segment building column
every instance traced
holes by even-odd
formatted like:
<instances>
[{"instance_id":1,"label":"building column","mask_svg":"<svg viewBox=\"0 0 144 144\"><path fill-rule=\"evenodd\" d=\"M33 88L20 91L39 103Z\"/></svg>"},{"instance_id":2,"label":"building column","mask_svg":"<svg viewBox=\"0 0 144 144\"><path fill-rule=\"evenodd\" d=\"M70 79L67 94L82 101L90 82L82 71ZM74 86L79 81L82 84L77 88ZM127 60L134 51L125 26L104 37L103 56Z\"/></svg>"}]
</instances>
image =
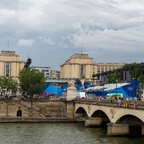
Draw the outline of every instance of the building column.
<instances>
[{"instance_id":1,"label":"building column","mask_svg":"<svg viewBox=\"0 0 144 144\"><path fill-rule=\"evenodd\" d=\"M102 118L98 117L90 117L92 118L85 119L85 126L100 126L102 123Z\"/></svg>"},{"instance_id":2,"label":"building column","mask_svg":"<svg viewBox=\"0 0 144 144\"><path fill-rule=\"evenodd\" d=\"M118 135L116 136L123 135L128 135L129 133L129 124L120 124L108 123L107 126L107 135L110 136L115 136Z\"/></svg>"}]
</instances>

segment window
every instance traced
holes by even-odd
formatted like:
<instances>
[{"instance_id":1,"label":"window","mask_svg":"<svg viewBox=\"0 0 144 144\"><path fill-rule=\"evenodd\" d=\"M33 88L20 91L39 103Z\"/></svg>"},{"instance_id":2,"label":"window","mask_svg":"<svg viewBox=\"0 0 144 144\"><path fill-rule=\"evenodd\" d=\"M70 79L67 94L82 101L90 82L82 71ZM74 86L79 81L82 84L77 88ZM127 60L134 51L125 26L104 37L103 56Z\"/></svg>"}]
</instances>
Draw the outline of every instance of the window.
<instances>
[{"instance_id":1,"label":"window","mask_svg":"<svg viewBox=\"0 0 144 144\"><path fill-rule=\"evenodd\" d=\"M102 72L104 72L104 68L102 66Z\"/></svg>"},{"instance_id":2,"label":"window","mask_svg":"<svg viewBox=\"0 0 144 144\"><path fill-rule=\"evenodd\" d=\"M49 72L49 70L41 70L44 72Z\"/></svg>"},{"instance_id":3,"label":"window","mask_svg":"<svg viewBox=\"0 0 144 144\"><path fill-rule=\"evenodd\" d=\"M10 76L10 63L6 62L5 65L5 76L8 77Z\"/></svg>"},{"instance_id":4,"label":"window","mask_svg":"<svg viewBox=\"0 0 144 144\"><path fill-rule=\"evenodd\" d=\"M100 68L98 68L98 73L100 73Z\"/></svg>"},{"instance_id":5,"label":"window","mask_svg":"<svg viewBox=\"0 0 144 144\"><path fill-rule=\"evenodd\" d=\"M80 78L84 78L85 76L85 65L80 65Z\"/></svg>"}]
</instances>

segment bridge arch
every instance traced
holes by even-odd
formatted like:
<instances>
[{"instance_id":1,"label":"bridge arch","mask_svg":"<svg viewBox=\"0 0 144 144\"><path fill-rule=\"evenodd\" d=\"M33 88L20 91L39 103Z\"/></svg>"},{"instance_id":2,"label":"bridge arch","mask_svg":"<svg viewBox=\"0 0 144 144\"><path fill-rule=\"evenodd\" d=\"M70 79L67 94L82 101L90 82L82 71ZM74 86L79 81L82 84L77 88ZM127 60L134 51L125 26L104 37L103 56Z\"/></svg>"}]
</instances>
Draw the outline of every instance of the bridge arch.
<instances>
[{"instance_id":1,"label":"bridge arch","mask_svg":"<svg viewBox=\"0 0 144 144\"><path fill-rule=\"evenodd\" d=\"M117 124L120 123L126 123L126 121L130 123L132 123L132 121L134 121L138 124L143 124L144 122L144 115L141 113L144 112L140 109L125 108L121 107L108 106L104 105L105 106L101 105L88 103L76 103L75 106L75 113L77 113L80 111L77 112L77 111L81 106L85 111L86 113L89 118L92 117L100 117L102 115L103 117L107 117L109 120L109 122L114 124L117 123Z\"/></svg>"},{"instance_id":2,"label":"bridge arch","mask_svg":"<svg viewBox=\"0 0 144 144\"><path fill-rule=\"evenodd\" d=\"M118 124L119 123L124 123L132 125L136 126L134 125L143 125L143 121L138 117L134 115L130 114L125 114L127 115L124 115L120 117L118 117L120 118L116 120L118 121L114 122Z\"/></svg>"},{"instance_id":3,"label":"bridge arch","mask_svg":"<svg viewBox=\"0 0 144 144\"><path fill-rule=\"evenodd\" d=\"M88 117L87 111L84 109L86 108L80 107L79 106L75 112L75 117Z\"/></svg>"},{"instance_id":4,"label":"bridge arch","mask_svg":"<svg viewBox=\"0 0 144 144\"><path fill-rule=\"evenodd\" d=\"M98 110L94 111L94 112L91 116L91 117L102 118L102 124L105 125L110 122L110 120L106 113L104 111L100 110Z\"/></svg>"},{"instance_id":5,"label":"bridge arch","mask_svg":"<svg viewBox=\"0 0 144 144\"><path fill-rule=\"evenodd\" d=\"M110 112L106 109L104 108L106 107L94 107L91 109L91 113L90 117L99 117L106 118L108 121L113 122L111 121Z\"/></svg>"},{"instance_id":6,"label":"bridge arch","mask_svg":"<svg viewBox=\"0 0 144 144\"><path fill-rule=\"evenodd\" d=\"M137 110L134 110L126 109L124 110L120 110L122 111L118 113L116 112L114 116L113 123L119 123L117 122L121 121L125 119L125 121L132 118L135 119L135 120L141 122L139 121L144 122L144 117L141 112L137 112Z\"/></svg>"},{"instance_id":7,"label":"bridge arch","mask_svg":"<svg viewBox=\"0 0 144 144\"><path fill-rule=\"evenodd\" d=\"M91 117L101 117L108 118L107 114L103 111L101 110L98 110L94 111L94 113L92 113Z\"/></svg>"}]
</instances>

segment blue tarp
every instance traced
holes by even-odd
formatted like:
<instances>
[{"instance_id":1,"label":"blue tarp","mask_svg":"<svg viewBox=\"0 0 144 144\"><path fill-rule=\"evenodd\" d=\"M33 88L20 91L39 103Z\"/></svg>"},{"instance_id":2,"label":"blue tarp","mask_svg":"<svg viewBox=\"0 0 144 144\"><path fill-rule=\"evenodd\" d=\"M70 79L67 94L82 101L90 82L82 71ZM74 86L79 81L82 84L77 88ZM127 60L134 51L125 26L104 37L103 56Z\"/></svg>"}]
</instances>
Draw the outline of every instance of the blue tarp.
<instances>
[{"instance_id":1,"label":"blue tarp","mask_svg":"<svg viewBox=\"0 0 144 144\"><path fill-rule=\"evenodd\" d=\"M135 80L132 80L130 83L120 87L108 90L103 90L105 91L99 90L94 90L88 91L85 93L90 94L95 94L97 96L106 96L108 94L117 94L115 93L120 94L122 94L124 98L129 98L136 97L136 89L139 84L139 81Z\"/></svg>"},{"instance_id":2,"label":"blue tarp","mask_svg":"<svg viewBox=\"0 0 144 144\"><path fill-rule=\"evenodd\" d=\"M62 96L62 89L56 87L52 85L49 85L43 92L43 93L48 94L56 94L54 95Z\"/></svg>"},{"instance_id":3,"label":"blue tarp","mask_svg":"<svg viewBox=\"0 0 144 144\"><path fill-rule=\"evenodd\" d=\"M96 90L92 91L87 91L86 94L94 94L96 96L105 96L110 92L103 91Z\"/></svg>"}]
</instances>

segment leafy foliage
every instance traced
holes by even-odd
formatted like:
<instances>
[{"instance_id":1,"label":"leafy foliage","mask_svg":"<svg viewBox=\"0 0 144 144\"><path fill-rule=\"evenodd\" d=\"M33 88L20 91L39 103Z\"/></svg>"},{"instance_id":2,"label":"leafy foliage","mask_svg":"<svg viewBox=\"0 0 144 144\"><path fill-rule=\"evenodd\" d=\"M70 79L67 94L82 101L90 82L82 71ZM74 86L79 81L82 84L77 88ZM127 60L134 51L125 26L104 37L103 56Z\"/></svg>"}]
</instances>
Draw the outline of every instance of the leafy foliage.
<instances>
[{"instance_id":1,"label":"leafy foliage","mask_svg":"<svg viewBox=\"0 0 144 144\"><path fill-rule=\"evenodd\" d=\"M20 86L24 92L25 91L27 92L31 95L29 96L33 96L33 94L38 94L42 92L42 91L45 87L45 79L44 74L43 72L39 72L35 71L36 70L31 68L27 68L25 69L19 73L19 78Z\"/></svg>"},{"instance_id":2,"label":"leafy foliage","mask_svg":"<svg viewBox=\"0 0 144 144\"><path fill-rule=\"evenodd\" d=\"M131 80L133 77L134 79L138 79L141 74L142 74L142 70L144 70L144 68L137 65L136 61L135 63L127 64L123 66L123 70L124 69L128 70L131 76Z\"/></svg>"},{"instance_id":3,"label":"leafy foliage","mask_svg":"<svg viewBox=\"0 0 144 144\"><path fill-rule=\"evenodd\" d=\"M12 92L16 93L18 84L16 80L8 77L0 77L0 87L3 94L5 95L5 92L7 92L11 90Z\"/></svg>"},{"instance_id":4,"label":"leafy foliage","mask_svg":"<svg viewBox=\"0 0 144 144\"><path fill-rule=\"evenodd\" d=\"M123 66L123 70L124 69L128 70L131 76L131 79L133 79L133 78L141 81L140 82L140 83L144 83L143 78L144 71L144 67L139 65L137 65L136 61L135 63L127 64Z\"/></svg>"},{"instance_id":5,"label":"leafy foliage","mask_svg":"<svg viewBox=\"0 0 144 144\"><path fill-rule=\"evenodd\" d=\"M119 81L118 75L115 73L110 74L108 75L109 83L117 83L115 82Z\"/></svg>"}]
</instances>

